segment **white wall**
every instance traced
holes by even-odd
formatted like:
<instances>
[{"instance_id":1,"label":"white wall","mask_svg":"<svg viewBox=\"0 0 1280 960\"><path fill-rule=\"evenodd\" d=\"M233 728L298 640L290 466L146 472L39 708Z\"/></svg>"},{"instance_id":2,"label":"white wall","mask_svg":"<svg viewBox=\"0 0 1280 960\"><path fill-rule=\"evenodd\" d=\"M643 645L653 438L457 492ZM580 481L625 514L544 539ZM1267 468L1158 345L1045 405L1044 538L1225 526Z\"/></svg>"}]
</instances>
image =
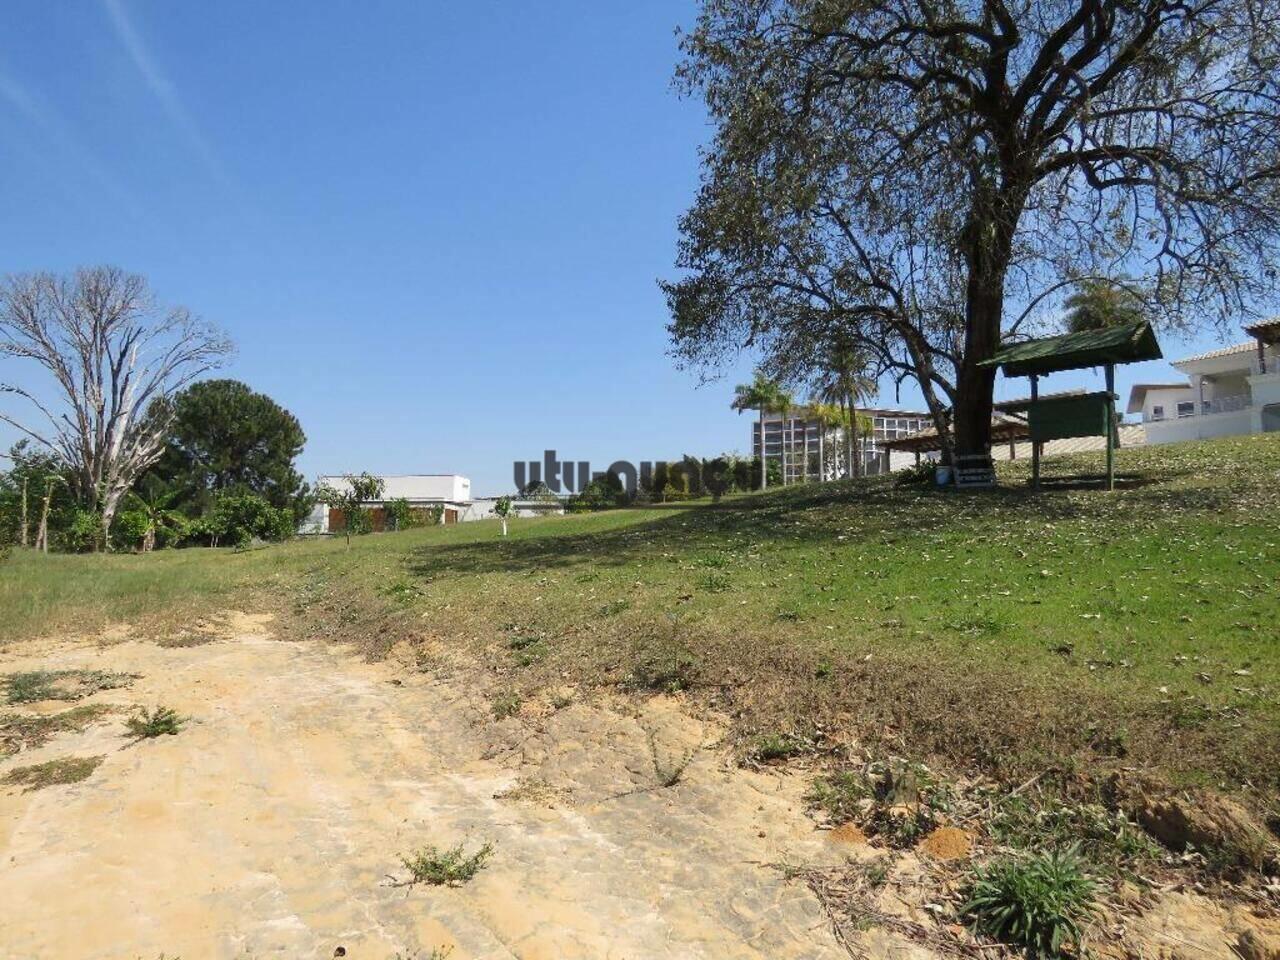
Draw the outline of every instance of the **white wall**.
<instances>
[{"instance_id":1,"label":"white wall","mask_svg":"<svg viewBox=\"0 0 1280 960\"><path fill-rule=\"evenodd\" d=\"M403 498L412 501L467 502L471 500L471 482L467 477L459 475L388 475L382 477L385 485L381 501ZM348 481L340 477L321 477L320 480L338 490L346 489Z\"/></svg>"},{"instance_id":2,"label":"white wall","mask_svg":"<svg viewBox=\"0 0 1280 960\"><path fill-rule=\"evenodd\" d=\"M1256 430L1257 411L1254 407L1226 413L1168 419L1146 423L1147 443L1160 444L1224 436L1248 434Z\"/></svg>"}]
</instances>

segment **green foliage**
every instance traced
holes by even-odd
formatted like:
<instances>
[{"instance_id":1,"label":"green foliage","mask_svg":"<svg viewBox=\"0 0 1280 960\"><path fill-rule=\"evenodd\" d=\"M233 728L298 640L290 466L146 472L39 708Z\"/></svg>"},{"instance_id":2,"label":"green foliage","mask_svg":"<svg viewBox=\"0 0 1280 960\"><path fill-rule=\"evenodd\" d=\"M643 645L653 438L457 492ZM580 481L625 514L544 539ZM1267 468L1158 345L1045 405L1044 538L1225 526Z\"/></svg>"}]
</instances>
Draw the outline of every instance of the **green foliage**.
<instances>
[{"instance_id":1,"label":"green foliage","mask_svg":"<svg viewBox=\"0 0 1280 960\"><path fill-rule=\"evenodd\" d=\"M405 498L394 498L384 502L383 507L386 529L393 531L403 530L424 525L427 521L427 516L423 510L413 508Z\"/></svg>"},{"instance_id":2,"label":"green foliage","mask_svg":"<svg viewBox=\"0 0 1280 960\"><path fill-rule=\"evenodd\" d=\"M1161 850L1152 838L1125 817L1098 804L1070 803L1049 799L1037 802L1015 795L1001 803L987 825L991 837L1002 846L1031 851L1050 849L1072 849L1093 868L1110 875L1132 872L1160 856Z\"/></svg>"},{"instance_id":3,"label":"green foliage","mask_svg":"<svg viewBox=\"0 0 1280 960\"><path fill-rule=\"evenodd\" d=\"M95 550L101 541L102 533L102 516L96 512L75 508L63 536L64 549L70 552L83 553Z\"/></svg>"},{"instance_id":4,"label":"green foliage","mask_svg":"<svg viewBox=\"0 0 1280 960\"><path fill-rule=\"evenodd\" d=\"M298 420L270 398L235 380L222 379L197 382L176 396L173 405L174 418L164 452L149 474L179 494L177 505L193 516L208 513L217 497L228 494L257 495L274 508L289 512L295 529L312 506L307 486L293 465L306 440Z\"/></svg>"},{"instance_id":5,"label":"green foliage","mask_svg":"<svg viewBox=\"0 0 1280 960\"><path fill-rule=\"evenodd\" d=\"M20 544L22 540L23 496L25 487L27 544L33 546L46 492L50 494L48 525L51 545L65 549L66 532L76 513L75 501L60 462L52 455L33 449L27 440L21 440L11 447L7 456L0 456L0 464L10 464L9 470L0 470L0 547Z\"/></svg>"},{"instance_id":6,"label":"green foliage","mask_svg":"<svg viewBox=\"0 0 1280 960\"><path fill-rule=\"evenodd\" d=\"M157 705L154 709L140 708L138 714L126 720L126 728L129 735L136 739L151 739L166 735L176 735L186 720L170 708L162 705Z\"/></svg>"},{"instance_id":7,"label":"green foliage","mask_svg":"<svg viewBox=\"0 0 1280 960\"><path fill-rule=\"evenodd\" d=\"M1085 872L1078 857L1071 851L1054 851L1038 855L1002 857L977 870L962 913L967 916L976 932L1022 948L1034 960L1054 960L1067 955L1067 947L1078 956L1083 923L1094 910L1096 883Z\"/></svg>"},{"instance_id":8,"label":"green foliage","mask_svg":"<svg viewBox=\"0 0 1280 960\"><path fill-rule=\"evenodd\" d=\"M458 886L472 879L490 860L495 848L491 842L486 842L473 854L465 856L463 844L447 849L428 846L401 858L401 862L411 875L406 884L426 883L432 885Z\"/></svg>"},{"instance_id":9,"label":"green foliage","mask_svg":"<svg viewBox=\"0 0 1280 960\"><path fill-rule=\"evenodd\" d=\"M508 496L502 496L497 498L494 505L494 512L497 517L505 519L511 516L514 511L514 505L512 497Z\"/></svg>"},{"instance_id":10,"label":"green foliage","mask_svg":"<svg viewBox=\"0 0 1280 960\"><path fill-rule=\"evenodd\" d=\"M278 541L290 538L295 530L292 511L274 508L264 498L251 494L227 494L216 497L207 515L189 524L187 536L204 542L211 546L229 545L245 547L255 540Z\"/></svg>"},{"instance_id":11,"label":"green foliage","mask_svg":"<svg viewBox=\"0 0 1280 960\"><path fill-rule=\"evenodd\" d=\"M627 495L621 480L616 474L610 472L593 479L577 494L568 498L565 508L571 513L581 513L613 509L627 505Z\"/></svg>"},{"instance_id":12,"label":"green foliage","mask_svg":"<svg viewBox=\"0 0 1280 960\"><path fill-rule=\"evenodd\" d=\"M315 492L316 500L338 511L342 518L342 530L332 532L344 532L349 543L351 535L370 533L373 529L371 515L366 506L369 502L380 499L385 488L385 483L382 478L363 472L359 474L345 474L343 486L320 485Z\"/></svg>"},{"instance_id":13,"label":"green foliage","mask_svg":"<svg viewBox=\"0 0 1280 960\"><path fill-rule=\"evenodd\" d=\"M1098 330L1135 323L1145 319L1146 312L1142 298L1126 286L1099 280L1080 281L1076 291L1066 298L1064 305L1066 309L1065 326L1069 332Z\"/></svg>"}]
</instances>

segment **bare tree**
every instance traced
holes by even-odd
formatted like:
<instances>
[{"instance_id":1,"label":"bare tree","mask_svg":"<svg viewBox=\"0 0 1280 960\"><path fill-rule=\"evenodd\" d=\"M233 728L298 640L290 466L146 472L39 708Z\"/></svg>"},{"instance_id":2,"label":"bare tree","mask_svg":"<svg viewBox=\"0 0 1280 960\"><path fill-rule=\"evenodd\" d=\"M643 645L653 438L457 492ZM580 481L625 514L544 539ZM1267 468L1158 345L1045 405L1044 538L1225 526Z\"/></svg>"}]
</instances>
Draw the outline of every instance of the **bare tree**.
<instances>
[{"instance_id":1,"label":"bare tree","mask_svg":"<svg viewBox=\"0 0 1280 960\"><path fill-rule=\"evenodd\" d=\"M1263 307L1276 292L1280 243L1280 25L1265 0L703 0L703 13L684 44L687 57L680 74L687 90L704 98L718 131L704 158L703 187L683 222L680 264L691 274L667 287L677 354L694 362L716 361L726 342L783 347L812 322L838 322L888 370L900 369L918 380L941 432L951 425L959 454L984 454L989 446L994 370L985 364L1003 340L1021 334L1079 280L1132 278L1148 293L1150 312L1167 325L1219 326Z\"/></svg>"},{"instance_id":2,"label":"bare tree","mask_svg":"<svg viewBox=\"0 0 1280 960\"><path fill-rule=\"evenodd\" d=\"M103 544L119 504L141 473L159 457L171 415L169 397L200 375L221 365L232 349L228 338L183 307L160 307L143 278L109 266L80 269L70 278L44 273L9 276L0 287L0 356L32 361L43 375L43 384L0 381L0 392L26 401L34 411L24 416L0 411L0 418L62 460L80 504L101 515Z\"/></svg>"}]
</instances>

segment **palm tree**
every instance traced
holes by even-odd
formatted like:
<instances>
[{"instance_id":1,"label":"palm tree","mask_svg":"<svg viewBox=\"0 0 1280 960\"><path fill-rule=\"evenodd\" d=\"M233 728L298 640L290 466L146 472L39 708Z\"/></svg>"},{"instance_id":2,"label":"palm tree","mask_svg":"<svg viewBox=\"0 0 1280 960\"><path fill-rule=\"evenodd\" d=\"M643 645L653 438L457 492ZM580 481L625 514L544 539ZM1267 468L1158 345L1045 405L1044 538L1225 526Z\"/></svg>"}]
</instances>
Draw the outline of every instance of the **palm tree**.
<instances>
[{"instance_id":1,"label":"palm tree","mask_svg":"<svg viewBox=\"0 0 1280 960\"><path fill-rule=\"evenodd\" d=\"M878 384L870 372L871 362L867 353L837 339L823 353L820 371L813 381L814 392L822 402L838 404L845 415L848 465L849 476L854 477L860 475L862 458L860 454L858 404L874 398L878 392Z\"/></svg>"},{"instance_id":2,"label":"palm tree","mask_svg":"<svg viewBox=\"0 0 1280 960\"><path fill-rule=\"evenodd\" d=\"M738 384L735 388L735 397L730 407L740 413L749 410L757 410L759 415L758 426L761 456L761 489L767 488L767 462L764 420L766 413L785 413L790 410L793 403L791 396L784 391L777 382L767 377L760 371L756 371L752 384ZM782 449L784 484L786 476L786 450L785 443Z\"/></svg>"},{"instance_id":3,"label":"palm tree","mask_svg":"<svg viewBox=\"0 0 1280 960\"><path fill-rule=\"evenodd\" d=\"M144 516L146 524L140 546L143 553L150 552L154 549L157 532L161 529L169 529L179 527L184 517L176 511L171 510L170 506L178 496L178 491L157 491L154 485L146 497L135 491L130 491L128 497L139 513Z\"/></svg>"},{"instance_id":4,"label":"palm tree","mask_svg":"<svg viewBox=\"0 0 1280 960\"><path fill-rule=\"evenodd\" d=\"M1122 285L1100 280L1089 280L1080 282L1078 290L1064 300L1066 309L1065 324L1069 332L1075 333L1131 324L1145 319L1144 304L1139 295Z\"/></svg>"}]
</instances>

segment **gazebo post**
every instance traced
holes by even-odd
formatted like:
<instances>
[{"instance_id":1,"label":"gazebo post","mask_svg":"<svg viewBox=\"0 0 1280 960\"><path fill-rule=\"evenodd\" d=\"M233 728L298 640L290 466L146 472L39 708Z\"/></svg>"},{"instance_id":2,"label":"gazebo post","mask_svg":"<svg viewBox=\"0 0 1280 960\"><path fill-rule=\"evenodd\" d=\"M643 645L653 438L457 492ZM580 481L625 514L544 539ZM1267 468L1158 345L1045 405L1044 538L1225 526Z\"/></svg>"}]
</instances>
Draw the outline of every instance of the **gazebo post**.
<instances>
[{"instance_id":1,"label":"gazebo post","mask_svg":"<svg viewBox=\"0 0 1280 960\"><path fill-rule=\"evenodd\" d=\"M1032 490L1038 490L1040 486L1040 446L1033 435L1031 439L1032 455ZM1038 399L1038 375L1033 373L1030 377L1030 392L1031 406L1035 405Z\"/></svg>"},{"instance_id":2,"label":"gazebo post","mask_svg":"<svg viewBox=\"0 0 1280 960\"><path fill-rule=\"evenodd\" d=\"M1106 448L1107 486L1108 491L1115 491L1114 464L1115 402L1114 385L1114 363L1107 363L1105 367L1105 373L1107 397Z\"/></svg>"}]
</instances>

